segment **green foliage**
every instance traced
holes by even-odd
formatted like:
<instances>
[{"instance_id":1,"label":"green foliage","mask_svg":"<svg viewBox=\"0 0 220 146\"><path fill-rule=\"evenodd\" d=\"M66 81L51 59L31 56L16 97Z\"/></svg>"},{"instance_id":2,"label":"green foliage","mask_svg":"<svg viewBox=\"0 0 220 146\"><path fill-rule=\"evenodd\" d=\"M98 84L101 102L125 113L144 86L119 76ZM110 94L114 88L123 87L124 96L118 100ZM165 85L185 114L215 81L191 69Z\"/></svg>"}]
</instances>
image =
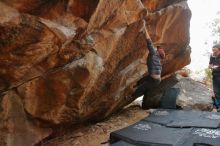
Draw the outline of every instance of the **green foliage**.
<instances>
[{"instance_id":1,"label":"green foliage","mask_svg":"<svg viewBox=\"0 0 220 146\"><path fill-rule=\"evenodd\" d=\"M207 68L203 71L205 71L205 77L203 82L209 87L212 87L212 73L211 69Z\"/></svg>"},{"instance_id":2,"label":"green foliage","mask_svg":"<svg viewBox=\"0 0 220 146\"><path fill-rule=\"evenodd\" d=\"M211 69L207 68L205 70L206 77L209 79L212 79L212 73Z\"/></svg>"},{"instance_id":3,"label":"green foliage","mask_svg":"<svg viewBox=\"0 0 220 146\"><path fill-rule=\"evenodd\" d=\"M212 23L211 22L212 34L216 39L213 43L215 44L220 43L220 11L218 12L217 13L218 18L214 19Z\"/></svg>"}]
</instances>

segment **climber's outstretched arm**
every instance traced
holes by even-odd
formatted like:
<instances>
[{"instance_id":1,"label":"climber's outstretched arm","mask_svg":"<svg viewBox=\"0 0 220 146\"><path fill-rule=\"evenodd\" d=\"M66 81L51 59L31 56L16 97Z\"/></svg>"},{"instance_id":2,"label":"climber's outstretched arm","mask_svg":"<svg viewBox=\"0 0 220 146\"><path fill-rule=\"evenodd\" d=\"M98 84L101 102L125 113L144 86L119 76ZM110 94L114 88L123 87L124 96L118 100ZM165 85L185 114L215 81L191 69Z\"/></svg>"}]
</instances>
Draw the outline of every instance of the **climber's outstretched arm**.
<instances>
[{"instance_id":1,"label":"climber's outstretched arm","mask_svg":"<svg viewBox=\"0 0 220 146\"><path fill-rule=\"evenodd\" d=\"M148 32L146 28L145 27L145 32L147 44L147 48L149 49L149 53L151 54L155 54L156 52L156 50L154 49L152 41Z\"/></svg>"}]
</instances>

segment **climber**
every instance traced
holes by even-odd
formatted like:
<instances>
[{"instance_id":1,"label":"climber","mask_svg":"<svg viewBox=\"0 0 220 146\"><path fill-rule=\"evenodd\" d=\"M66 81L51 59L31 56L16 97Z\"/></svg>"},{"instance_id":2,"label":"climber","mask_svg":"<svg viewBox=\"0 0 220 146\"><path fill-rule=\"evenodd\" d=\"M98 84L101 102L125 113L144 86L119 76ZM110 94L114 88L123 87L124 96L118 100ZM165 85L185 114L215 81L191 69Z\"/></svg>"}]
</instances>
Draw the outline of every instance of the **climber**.
<instances>
[{"instance_id":1,"label":"climber","mask_svg":"<svg viewBox=\"0 0 220 146\"><path fill-rule=\"evenodd\" d=\"M213 98L216 100L213 100L213 103L217 109L218 112L220 112L220 44L218 44L213 46L212 51L213 52L210 57L209 66L209 67L212 71L212 73L213 79L212 77L213 83L213 91L214 93Z\"/></svg>"},{"instance_id":2,"label":"climber","mask_svg":"<svg viewBox=\"0 0 220 146\"><path fill-rule=\"evenodd\" d=\"M161 59L160 57L161 55L164 59L165 58L165 54L161 47L160 46L158 50L161 49L161 51L159 52L154 48L150 37L146 28L144 24L144 31L146 38L147 47L149 51L149 54L147 59L148 73L150 74L144 77L140 80L137 83L136 88L137 86L135 93L131 96L134 97L139 97L146 93L147 91L156 87L160 84L161 80L161 74L162 68L160 60ZM145 63L146 65L146 62ZM142 104L143 106L143 103Z\"/></svg>"}]
</instances>

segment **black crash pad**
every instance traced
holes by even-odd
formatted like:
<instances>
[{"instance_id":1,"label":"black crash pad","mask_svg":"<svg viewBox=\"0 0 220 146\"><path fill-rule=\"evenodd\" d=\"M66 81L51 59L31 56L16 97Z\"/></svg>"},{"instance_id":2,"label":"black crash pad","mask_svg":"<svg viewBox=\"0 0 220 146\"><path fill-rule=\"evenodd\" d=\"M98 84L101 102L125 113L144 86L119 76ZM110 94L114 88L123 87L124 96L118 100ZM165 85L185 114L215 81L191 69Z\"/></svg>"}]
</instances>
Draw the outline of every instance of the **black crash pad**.
<instances>
[{"instance_id":1,"label":"black crash pad","mask_svg":"<svg viewBox=\"0 0 220 146\"><path fill-rule=\"evenodd\" d=\"M170 88L166 90L165 91L162 96L161 99L160 107L164 109L176 109L176 104L177 96L179 95L180 91L180 89L178 88Z\"/></svg>"},{"instance_id":2,"label":"black crash pad","mask_svg":"<svg viewBox=\"0 0 220 146\"><path fill-rule=\"evenodd\" d=\"M220 120L220 113L209 112L195 111L183 111L167 109L160 109L154 111L150 116L132 125L120 130L110 133L110 141L113 146L117 146L117 144L124 146L157 146L220 146L220 130L219 126Z\"/></svg>"},{"instance_id":3,"label":"black crash pad","mask_svg":"<svg viewBox=\"0 0 220 146\"><path fill-rule=\"evenodd\" d=\"M119 141L113 144L110 145L112 146L135 146L135 145L128 143L124 141Z\"/></svg>"},{"instance_id":4,"label":"black crash pad","mask_svg":"<svg viewBox=\"0 0 220 146\"><path fill-rule=\"evenodd\" d=\"M181 144L182 142L181 146L220 146L220 129L213 129L199 128L195 128L189 133L191 134L187 135L183 138Z\"/></svg>"},{"instance_id":5,"label":"black crash pad","mask_svg":"<svg viewBox=\"0 0 220 146\"><path fill-rule=\"evenodd\" d=\"M169 127L180 127L184 128L184 127L211 128L218 128L220 124L220 113L207 112L197 111L188 111L178 110L164 109L166 110L161 109L153 112L150 116L142 120L146 121L151 122L163 125Z\"/></svg>"},{"instance_id":6,"label":"black crash pad","mask_svg":"<svg viewBox=\"0 0 220 146\"><path fill-rule=\"evenodd\" d=\"M149 122L143 121L141 121L128 127L111 133L110 136L111 143L114 143L118 141L122 140L128 143L135 145L155 146L177 146L178 142L180 142L182 137L183 137L189 134L192 129L193 128L172 128L166 127L156 124Z\"/></svg>"}]
</instances>

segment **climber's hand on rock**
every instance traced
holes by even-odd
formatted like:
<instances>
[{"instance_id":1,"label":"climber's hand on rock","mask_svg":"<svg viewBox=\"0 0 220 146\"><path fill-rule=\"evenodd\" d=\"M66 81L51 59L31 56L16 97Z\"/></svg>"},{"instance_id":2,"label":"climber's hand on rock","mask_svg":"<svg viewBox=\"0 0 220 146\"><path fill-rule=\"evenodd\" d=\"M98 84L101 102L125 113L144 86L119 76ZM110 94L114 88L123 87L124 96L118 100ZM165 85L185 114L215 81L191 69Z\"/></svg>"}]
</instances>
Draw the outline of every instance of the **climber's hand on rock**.
<instances>
[{"instance_id":1,"label":"climber's hand on rock","mask_svg":"<svg viewBox=\"0 0 220 146\"><path fill-rule=\"evenodd\" d=\"M143 9L139 14L140 19L145 19L146 18L148 13L147 9Z\"/></svg>"},{"instance_id":2,"label":"climber's hand on rock","mask_svg":"<svg viewBox=\"0 0 220 146\"><path fill-rule=\"evenodd\" d=\"M145 20L141 20L141 27L139 31L140 32L144 32L145 34L145 30L146 24Z\"/></svg>"},{"instance_id":3,"label":"climber's hand on rock","mask_svg":"<svg viewBox=\"0 0 220 146\"><path fill-rule=\"evenodd\" d=\"M146 64L146 60L141 59L140 62L140 64Z\"/></svg>"}]
</instances>

